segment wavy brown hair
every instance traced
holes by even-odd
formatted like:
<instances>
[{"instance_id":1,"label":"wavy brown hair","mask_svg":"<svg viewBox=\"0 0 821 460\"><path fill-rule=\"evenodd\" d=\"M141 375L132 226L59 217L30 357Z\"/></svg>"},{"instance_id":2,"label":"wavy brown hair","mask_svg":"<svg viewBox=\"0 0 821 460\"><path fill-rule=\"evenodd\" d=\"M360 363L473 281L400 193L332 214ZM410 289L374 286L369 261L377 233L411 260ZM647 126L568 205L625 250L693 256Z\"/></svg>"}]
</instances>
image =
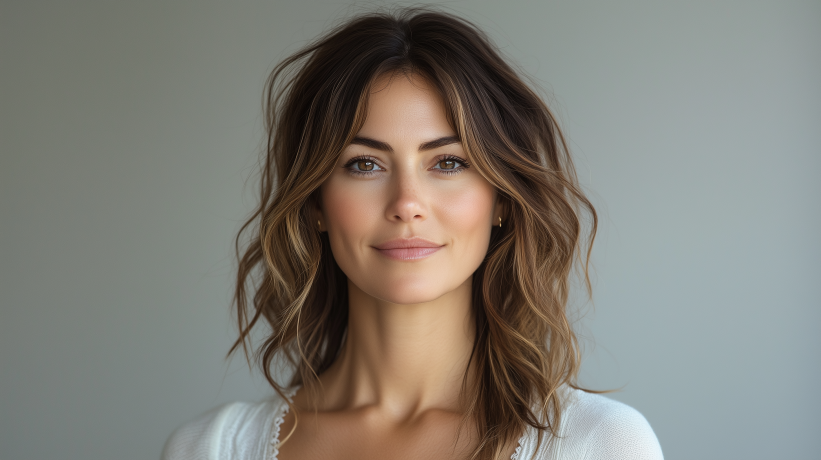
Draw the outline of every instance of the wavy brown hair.
<instances>
[{"instance_id":1,"label":"wavy brown hair","mask_svg":"<svg viewBox=\"0 0 821 460\"><path fill-rule=\"evenodd\" d=\"M506 204L505 226L493 228L487 255L474 274L473 303L476 332L471 361L478 375L476 386L462 385L467 417L474 417L479 441L471 459L499 459L528 425L538 429L540 443L544 434L557 435L564 401L556 390L565 383L575 388L581 353L566 311L573 267L580 267L589 294L591 289L587 269L597 223L596 211L581 191L564 137L550 109L503 58L485 34L466 20L436 10L413 8L360 15L348 20L275 66L266 85L264 108L268 142L262 161L258 206L235 240L239 262L235 298L239 336L228 355L240 348L257 359L268 381L281 396L286 388L274 379L276 359L283 356L295 371L288 386L316 384L319 375L331 366L345 340L348 312L347 279L334 260L327 235L318 232L310 210L322 183L331 173L339 155L364 124L371 84L382 74L397 72L412 73L428 80L439 91L451 122L475 168L494 186ZM262 319L271 329L261 346L253 347L250 333Z\"/></svg>"}]
</instances>

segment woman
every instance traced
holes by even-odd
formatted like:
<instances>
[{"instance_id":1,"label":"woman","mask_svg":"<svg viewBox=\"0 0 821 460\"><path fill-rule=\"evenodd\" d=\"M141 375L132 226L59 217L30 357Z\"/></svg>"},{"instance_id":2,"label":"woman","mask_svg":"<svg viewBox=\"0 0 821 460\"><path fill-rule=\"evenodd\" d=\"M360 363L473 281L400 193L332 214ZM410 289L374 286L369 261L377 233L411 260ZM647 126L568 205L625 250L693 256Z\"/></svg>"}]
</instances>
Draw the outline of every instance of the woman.
<instances>
[{"instance_id":1,"label":"woman","mask_svg":"<svg viewBox=\"0 0 821 460\"><path fill-rule=\"evenodd\" d=\"M587 262L596 227L596 212L581 192L561 132L547 107L472 24L454 16L423 9L406 9L394 14L367 14L348 21L279 65L270 76L266 97L268 144L262 175L260 205L242 230L254 229L252 240L240 257L236 301L240 335L232 350L248 348L252 328L264 320L272 331L255 353L277 396L270 401L225 405L179 428L166 443L164 459L469 459L535 458L662 459L659 443L644 417L632 408L576 386L579 358L577 342L565 312L572 268L580 261L589 292ZM281 357L295 373L287 385L277 383L274 367ZM584 215L593 226L585 238ZM248 308L248 288L253 285L252 308Z\"/></svg>"}]
</instances>

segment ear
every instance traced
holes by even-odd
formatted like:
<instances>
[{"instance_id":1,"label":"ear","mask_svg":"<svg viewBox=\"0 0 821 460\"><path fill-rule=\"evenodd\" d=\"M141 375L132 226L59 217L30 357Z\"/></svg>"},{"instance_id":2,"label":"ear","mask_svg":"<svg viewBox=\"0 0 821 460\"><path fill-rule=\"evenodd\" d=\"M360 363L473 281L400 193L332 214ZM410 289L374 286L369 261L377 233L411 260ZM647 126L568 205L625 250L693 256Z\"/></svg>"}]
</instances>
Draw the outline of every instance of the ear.
<instances>
[{"instance_id":1,"label":"ear","mask_svg":"<svg viewBox=\"0 0 821 460\"><path fill-rule=\"evenodd\" d=\"M325 230L327 227L323 217L321 195L318 188L310 197L307 204L311 221L314 222L320 232Z\"/></svg>"},{"instance_id":2,"label":"ear","mask_svg":"<svg viewBox=\"0 0 821 460\"><path fill-rule=\"evenodd\" d=\"M503 226L507 219L507 215L509 204L508 199L503 195L497 191L493 212L492 217L492 225L498 228L499 224L499 219L501 218Z\"/></svg>"},{"instance_id":3,"label":"ear","mask_svg":"<svg viewBox=\"0 0 821 460\"><path fill-rule=\"evenodd\" d=\"M313 212L322 212L322 205L321 194L318 188L317 190L312 193L309 199L310 205Z\"/></svg>"}]
</instances>

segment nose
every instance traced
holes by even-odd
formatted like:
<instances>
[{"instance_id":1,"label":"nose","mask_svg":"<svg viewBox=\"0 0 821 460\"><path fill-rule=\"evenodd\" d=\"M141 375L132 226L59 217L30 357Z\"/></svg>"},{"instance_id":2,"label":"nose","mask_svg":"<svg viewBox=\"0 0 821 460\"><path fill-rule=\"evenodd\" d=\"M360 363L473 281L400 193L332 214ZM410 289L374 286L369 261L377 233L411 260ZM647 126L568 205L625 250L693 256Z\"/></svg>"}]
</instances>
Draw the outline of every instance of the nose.
<instances>
[{"instance_id":1,"label":"nose","mask_svg":"<svg viewBox=\"0 0 821 460\"><path fill-rule=\"evenodd\" d=\"M386 218L393 222L411 223L424 221L427 217L428 212L426 203L424 196L423 184L416 171L408 171L396 172L391 178L392 183L388 204L386 208Z\"/></svg>"}]
</instances>

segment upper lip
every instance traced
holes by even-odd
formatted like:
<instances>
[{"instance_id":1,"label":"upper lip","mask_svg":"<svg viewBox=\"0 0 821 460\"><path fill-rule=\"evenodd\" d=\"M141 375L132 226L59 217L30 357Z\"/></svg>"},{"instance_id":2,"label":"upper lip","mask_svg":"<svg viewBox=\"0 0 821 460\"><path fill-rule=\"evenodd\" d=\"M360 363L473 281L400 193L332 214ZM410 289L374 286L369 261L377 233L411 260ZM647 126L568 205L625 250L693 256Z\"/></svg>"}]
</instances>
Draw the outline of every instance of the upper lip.
<instances>
[{"instance_id":1,"label":"upper lip","mask_svg":"<svg viewBox=\"0 0 821 460\"><path fill-rule=\"evenodd\" d=\"M375 246L376 249L393 249L416 248L434 248L443 246L442 244L438 244L420 237L414 237L410 238L399 238L388 241Z\"/></svg>"}]
</instances>

